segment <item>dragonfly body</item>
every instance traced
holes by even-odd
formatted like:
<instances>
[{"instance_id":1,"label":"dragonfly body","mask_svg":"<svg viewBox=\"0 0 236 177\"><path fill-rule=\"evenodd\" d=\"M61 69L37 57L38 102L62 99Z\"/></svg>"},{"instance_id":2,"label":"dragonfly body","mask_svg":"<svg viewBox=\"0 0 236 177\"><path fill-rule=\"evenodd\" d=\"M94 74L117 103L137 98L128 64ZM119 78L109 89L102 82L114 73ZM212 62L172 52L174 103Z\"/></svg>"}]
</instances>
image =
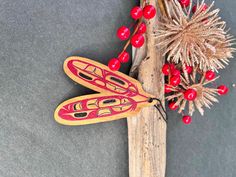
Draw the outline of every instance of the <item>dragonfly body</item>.
<instances>
[{"instance_id":1,"label":"dragonfly body","mask_svg":"<svg viewBox=\"0 0 236 177\"><path fill-rule=\"evenodd\" d=\"M67 125L81 125L95 123L100 122L109 121L122 118L133 115L140 111L140 108L145 106L154 105L154 102L150 103L149 100L152 96L152 95L145 93L142 88L140 83L136 80L130 77L119 72L112 72L108 67L104 65L88 59L80 57L68 57L64 63L64 68L65 72L72 80L98 92L101 92L98 94L94 94L77 97L68 100L60 104L57 108L54 115L57 122Z\"/></svg>"}]
</instances>

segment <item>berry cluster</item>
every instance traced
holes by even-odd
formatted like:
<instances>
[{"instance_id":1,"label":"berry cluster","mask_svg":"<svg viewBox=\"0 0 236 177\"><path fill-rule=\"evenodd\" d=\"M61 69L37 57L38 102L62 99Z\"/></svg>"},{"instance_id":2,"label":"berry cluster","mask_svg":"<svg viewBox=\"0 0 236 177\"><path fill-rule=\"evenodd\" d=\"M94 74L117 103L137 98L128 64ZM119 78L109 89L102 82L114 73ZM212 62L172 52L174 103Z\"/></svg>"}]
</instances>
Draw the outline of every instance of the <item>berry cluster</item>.
<instances>
[{"instance_id":1,"label":"berry cluster","mask_svg":"<svg viewBox=\"0 0 236 177\"><path fill-rule=\"evenodd\" d=\"M117 33L117 37L122 41L126 41L127 39L127 42L122 52L119 54L117 58L114 58L110 59L108 65L111 70L116 71L120 69L121 63L124 63L128 62L130 57L129 54L126 50L130 43L133 47L138 48L142 47L145 41L144 34L146 31L146 24L143 22L143 18L147 20L152 19L156 14L156 10L154 6L146 4L145 3L143 8L142 8L138 6L133 7L130 12L131 17L135 20L137 24L135 25L130 25L135 27L134 28L132 35L131 33L131 29L130 28L126 26L122 26L118 28Z\"/></svg>"},{"instance_id":2,"label":"berry cluster","mask_svg":"<svg viewBox=\"0 0 236 177\"><path fill-rule=\"evenodd\" d=\"M213 102L217 102L214 97L216 92L219 95L224 95L228 93L228 89L225 85L221 85L216 88L213 82L217 79L216 75L214 71L210 70L203 72L198 69L195 69L191 66L184 65L184 66L172 64L173 63L165 63L162 68L162 72L165 76L165 81L166 81L164 90L167 95L167 100L169 100L168 107L172 110L177 110L179 107L179 113L183 113L186 103L190 101L189 105L194 103L199 110L202 115L203 113L202 106L206 106L211 105L211 101ZM191 117L188 115L183 115L182 121L186 124L191 124ZM191 115L194 111L191 105L189 111ZM212 83L213 87L207 87L205 86L210 83Z\"/></svg>"},{"instance_id":3,"label":"berry cluster","mask_svg":"<svg viewBox=\"0 0 236 177\"><path fill-rule=\"evenodd\" d=\"M175 46L174 47L175 53L171 50L165 53L168 55L166 60L170 63L165 63L162 68L162 72L165 76L165 89L166 99L169 101L168 106L170 110L178 110L178 114L179 113L183 115L182 120L184 124L190 124L192 119L191 117L196 108L203 116L204 112L203 106L204 107L210 108L213 102L219 102L216 98L217 95L226 95L229 89L225 85L221 85L217 87L214 81L219 78L213 70L217 70L222 67L214 67L217 65L209 65L208 69L204 69L207 67L199 67L201 66L199 62L189 62L192 56L191 53L193 48L189 48L186 44L186 55L182 55L187 59L181 60L177 60L177 54L179 57L179 53L176 53L177 50ZM199 21L203 25L207 25L209 21L208 17L204 17L205 12L213 5L209 6L203 2L200 4L195 5L190 9L191 0L178 0L181 7L190 13L191 11L195 15L203 14ZM209 56L207 52L205 57ZM170 50L170 47L171 42L168 46ZM179 7L177 3L177 9ZM171 56L167 54L172 54ZM188 113L183 113L188 111Z\"/></svg>"}]
</instances>

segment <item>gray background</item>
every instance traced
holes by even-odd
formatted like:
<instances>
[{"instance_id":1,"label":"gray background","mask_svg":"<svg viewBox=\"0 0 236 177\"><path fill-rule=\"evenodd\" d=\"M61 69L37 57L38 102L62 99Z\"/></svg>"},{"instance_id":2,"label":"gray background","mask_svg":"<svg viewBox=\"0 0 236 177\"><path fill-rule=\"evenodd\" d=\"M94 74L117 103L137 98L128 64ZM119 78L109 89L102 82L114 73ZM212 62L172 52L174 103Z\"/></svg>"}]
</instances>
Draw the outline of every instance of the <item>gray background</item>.
<instances>
[{"instance_id":1,"label":"gray background","mask_svg":"<svg viewBox=\"0 0 236 177\"><path fill-rule=\"evenodd\" d=\"M63 62L67 56L76 55L84 56L105 63L112 57L116 56L121 49L123 45L115 36L116 30L120 25L129 25L131 21L129 17L129 11L136 2L124 0L45 0L0 0L0 131L0 177L128 177L128 162L127 127L125 119L108 123L76 127L68 127L57 124L53 118L54 109L60 102L72 97L93 92L79 85L75 85L63 72L62 67ZM181 123L180 116L169 111L167 161L167 177L236 177L236 113L235 109L236 91L231 85L236 82L235 74L236 62L232 61L230 66L225 70L221 71L219 82L223 82L230 87L230 93L220 100L220 104L216 104L212 110L207 110L204 118L197 114L193 115L193 123L189 126L185 126ZM222 8L221 16L228 22L232 34L236 35L236 22L235 17L236 1L230 0L216 1L216 6ZM130 64L122 66L121 70L127 74Z\"/></svg>"}]
</instances>

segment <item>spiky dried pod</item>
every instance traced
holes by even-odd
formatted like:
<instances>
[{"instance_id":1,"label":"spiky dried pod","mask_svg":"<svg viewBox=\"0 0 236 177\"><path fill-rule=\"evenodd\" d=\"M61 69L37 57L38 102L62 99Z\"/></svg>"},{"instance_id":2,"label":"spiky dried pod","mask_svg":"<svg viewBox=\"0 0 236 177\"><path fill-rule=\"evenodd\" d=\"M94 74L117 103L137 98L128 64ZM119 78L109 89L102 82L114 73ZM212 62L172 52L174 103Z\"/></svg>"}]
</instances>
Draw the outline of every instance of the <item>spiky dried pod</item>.
<instances>
[{"instance_id":1,"label":"spiky dried pod","mask_svg":"<svg viewBox=\"0 0 236 177\"><path fill-rule=\"evenodd\" d=\"M213 87L209 87L208 85L213 82L217 79L219 78L219 76L210 81L206 80L205 78L205 74L201 72L198 72L195 68L192 73L192 74L186 76L186 75L182 74L181 77L181 82L178 87L174 87L170 85L172 91L171 95L167 96L166 98L168 101L175 100L175 105L179 107L179 109L178 113L182 113L184 110L189 112L189 115L192 115L195 111L196 108L203 116L204 112L204 107L210 108L210 107L214 102L218 102L218 101L215 96L219 95L218 93L218 89ZM197 96L193 101L189 101L184 98L184 92L189 89L193 89L197 92Z\"/></svg>"},{"instance_id":2,"label":"spiky dried pod","mask_svg":"<svg viewBox=\"0 0 236 177\"><path fill-rule=\"evenodd\" d=\"M196 12L192 15L192 2L188 9L183 9L177 0L170 0L166 2L167 16L163 16L162 20L158 24L158 29L155 33L155 37L161 42L157 43L158 46L165 48L163 54L166 55L167 53L167 60L170 62L186 64L192 66L197 67L204 71L211 69L216 71L223 68L227 65L229 61L228 59L233 57L232 52L236 51L232 46L233 37L225 30L226 24L219 16L219 9L212 10L214 5L214 1L205 11L202 10L204 6L204 1L197 3L197 8Z\"/></svg>"}]
</instances>

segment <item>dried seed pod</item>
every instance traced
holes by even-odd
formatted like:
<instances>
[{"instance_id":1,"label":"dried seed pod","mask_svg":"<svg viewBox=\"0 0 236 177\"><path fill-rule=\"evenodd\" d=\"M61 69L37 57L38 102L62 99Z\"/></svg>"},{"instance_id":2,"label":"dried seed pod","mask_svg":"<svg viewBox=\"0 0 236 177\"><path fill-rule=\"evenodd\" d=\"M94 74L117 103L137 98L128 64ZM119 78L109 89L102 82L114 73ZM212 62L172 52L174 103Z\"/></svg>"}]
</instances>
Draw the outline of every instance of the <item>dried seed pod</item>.
<instances>
[{"instance_id":1,"label":"dried seed pod","mask_svg":"<svg viewBox=\"0 0 236 177\"><path fill-rule=\"evenodd\" d=\"M191 13L192 7L192 2L188 9L182 8L177 0L166 1L167 12L167 16L163 16L162 20L158 24L158 29L155 33L155 37L162 41L156 44L159 46L165 48L164 55L168 54L167 55L167 60L171 62L178 63L184 63L191 66L198 67L203 71L210 70L215 70L224 68L229 61L228 59L233 57L232 54L235 50L232 46L233 37L225 30L227 24L218 16L219 12L219 9L212 10L214 2L206 9L202 10L205 6L204 1L197 3L197 8L194 14Z\"/></svg>"},{"instance_id":2,"label":"dried seed pod","mask_svg":"<svg viewBox=\"0 0 236 177\"><path fill-rule=\"evenodd\" d=\"M197 69L194 69L192 73L192 74L186 76L186 75L182 74L181 77L181 83L176 87L170 86L170 89L173 93L165 98L169 101L171 100L175 100L175 106L179 106L179 113L183 113L181 112L186 109L188 102L188 109L189 115L192 115L196 108L203 116L204 112L204 107L210 108L210 106L214 103L212 102L217 102L219 101L215 98L218 94L218 89L216 88L211 87L207 86L209 84L219 78L219 76L209 81L205 79L205 74L203 73L197 72ZM186 100L185 94L187 90L195 90L197 95L192 101L187 99Z\"/></svg>"}]
</instances>

